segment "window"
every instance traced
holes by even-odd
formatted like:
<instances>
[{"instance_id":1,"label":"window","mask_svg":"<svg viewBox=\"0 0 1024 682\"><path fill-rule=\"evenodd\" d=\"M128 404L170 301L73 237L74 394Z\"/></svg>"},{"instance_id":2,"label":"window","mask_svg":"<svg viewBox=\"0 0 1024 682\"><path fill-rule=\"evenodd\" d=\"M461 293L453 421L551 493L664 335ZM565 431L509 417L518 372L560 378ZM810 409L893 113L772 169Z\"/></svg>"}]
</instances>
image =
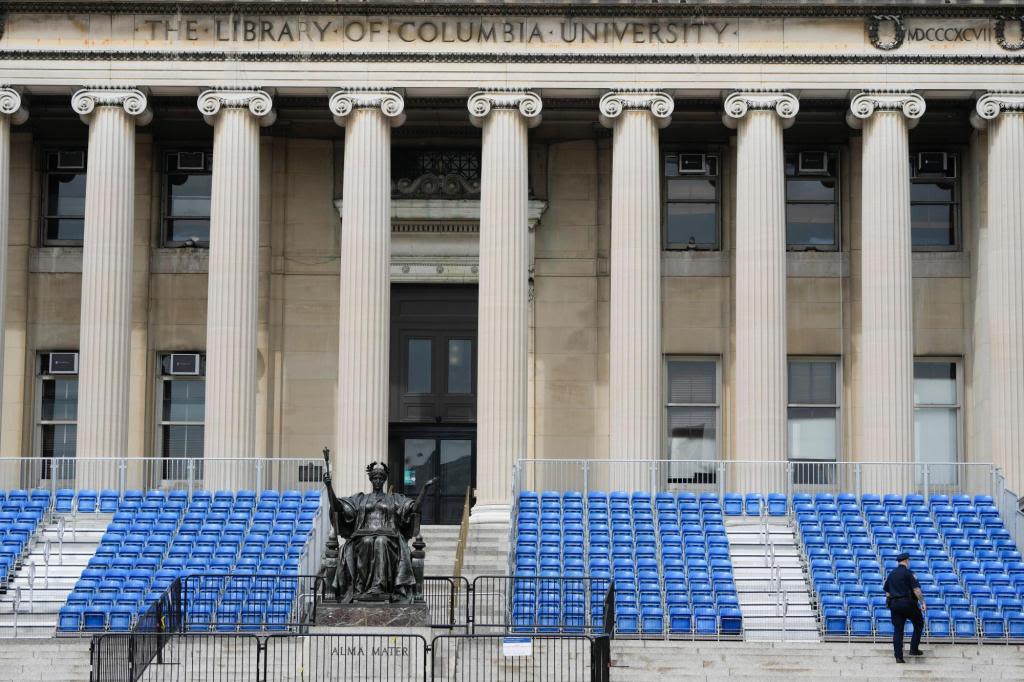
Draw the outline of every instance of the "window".
<instances>
[{"instance_id":1,"label":"window","mask_svg":"<svg viewBox=\"0 0 1024 682\"><path fill-rule=\"evenodd\" d=\"M914 445L916 462L931 464L929 475L930 483L940 485L953 485L956 481L956 463L959 459L960 385L958 378L958 363L953 360L915 360L914 367Z\"/></svg>"},{"instance_id":2,"label":"window","mask_svg":"<svg viewBox=\"0 0 1024 682\"><path fill-rule=\"evenodd\" d=\"M790 359L788 365L788 455L790 460L801 461L834 461L838 458L839 444L838 359Z\"/></svg>"},{"instance_id":3,"label":"window","mask_svg":"<svg viewBox=\"0 0 1024 682\"><path fill-rule=\"evenodd\" d=\"M86 185L86 151L80 148L47 150L44 154L43 201L42 216L43 242L50 245L80 245L83 241Z\"/></svg>"},{"instance_id":4,"label":"window","mask_svg":"<svg viewBox=\"0 0 1024 682\"><path fill-rule=\"evenodd\" d=\"M45 458L74 458L76 454L77 434L78 368L78 354L74 352L49 352L39 354L38 359L39 402L36 435L38 456ZM74 478L73 464L68 464L57 474L60 479ZM43 479L50 479L53 472L48 464L43 469Z\"/></svg>"},{"instance_id":5,"label":"window","mask_svg":"<svg viewBox=\"0 0 1024 682\"><path fill-rule=\"evenodd\" d=\"M164 240L167 245L209 246L210 207L212 180L212 153L202 150L177 150L164 153Z\"/></svg>"},{"instance_id":6,"label":"window","mask_svg":"<svg viewBox=\"0 0 1024 682\"><path fill-rule=\"evenodd\" d=\"M668 460L713 460L718 458L719 404L719 380L718 359L669 359L667 363L667 378L666 415ZM670 482L679 483L714 482L714 469L692 464L671 464L670 469Z\"/></svg>"},{"instance_id":7,"label":"window","mask_svg":"<svg viewBox=\"0 0 1024 682\"><path fill-rule=\"evenodd\" d=\"M958 169L959 161L957 152L926 150L920 150L911 154L911 237L913 250L956 250L959 246L959 223L960 207Z\"/></svg>"},{"instance_id":8,"label":"window","mask_svg":"<svg viewBox=\"0 0 1024 682\"><path fill-rule=\"evenodd\" d=\"M159 423L159 450L162 458L168 459L203 458L205 409L205 355L194 352L184 353L168 353L160 355L160 375L158 383ZM179 463L166 463L164 478L186 478L186 468ZM196 478L201 477L201 471L196 470Z\"/></svg>"},{"instance_id":9,"label":"window","mask_svg":"<svg viewBox=\"0 0 1024 682\"><path fill-rule=\"evenodd\" d=\"M791 250L837 250L839 246L839 153L823 150L788 151L785 155L787 248Z\"/></svg>"},{"instance_id":10,"label":"window","mask_svg":"<svg viewBox=\"0 0 1024 682\"><path fill-rule=\"evenodd\" d=\"M672 152L664 155L663 173L664 179L663 195L665 199L664 220L664 241L667 249L716 250L720 248L719 232L720 214L720 170L719 155L694 152Z\"/></svg>"}]
</instances>

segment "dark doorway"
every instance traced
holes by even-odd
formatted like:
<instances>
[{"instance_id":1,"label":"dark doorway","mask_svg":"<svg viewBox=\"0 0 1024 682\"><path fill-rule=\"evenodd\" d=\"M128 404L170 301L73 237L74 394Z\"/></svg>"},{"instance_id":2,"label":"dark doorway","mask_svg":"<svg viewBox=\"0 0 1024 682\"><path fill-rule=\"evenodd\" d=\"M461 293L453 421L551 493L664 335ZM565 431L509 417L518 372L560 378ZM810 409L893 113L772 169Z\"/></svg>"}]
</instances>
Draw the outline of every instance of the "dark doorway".
<instances>
[{"instance_id":1,"label":"dark doorway","mask_svg":"<svg viewBox=\"0 0 1024 682\"><path fill-rule=\"evenodd\" d=\"M415 494L432 477L440 480L424 500L422 521L426 524L456 524L460 521L467 488L475 486L476 425L477 287L461 285L392 285L391 326L390 466L395 489L409 495Z\"/></svg>"}]
</instances>

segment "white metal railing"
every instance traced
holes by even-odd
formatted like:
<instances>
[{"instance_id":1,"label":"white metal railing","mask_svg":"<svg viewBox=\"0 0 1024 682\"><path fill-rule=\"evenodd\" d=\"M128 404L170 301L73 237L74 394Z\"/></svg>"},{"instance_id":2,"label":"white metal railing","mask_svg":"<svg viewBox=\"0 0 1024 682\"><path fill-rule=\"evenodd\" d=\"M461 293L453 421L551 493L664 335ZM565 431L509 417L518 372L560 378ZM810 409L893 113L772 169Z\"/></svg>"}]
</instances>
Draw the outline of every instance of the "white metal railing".
<instances>
[{"instance_id":1,"label":"white metal railing","mask_svg":"<svg viewBox=\"0 0 1024 682\"><path fill-rule=\"evenodd\" d=\"M992 464L980 463L803 462L781 461L689 460L619 460L519 459L513 477L515 495L522 490L540 490L579 491L585 495L592 490L618 490L656 492L707 491L722 495L729 493L781 493L785 494L826 492L830 493L849 492L859 495L867 493L956 493L1000 495L1002 491L1000 471Z\"/></svg>"},{"instance_id":2,"label":"white metal railing","mask_svg":"<svg viewBox=\"0 0 1024 682\"><path fill-rule=\"evenodd\" d=\"M991 496L1018 547L1024 547L1024 510L1019 506L1023 500L1005 487L1005 477L995 465L987 463L816 462L712 460L519 459L514 465L512 475L512 503L517 505L519 493L524 490L580 491L585 497L590 491L644 491L653 494L660 492L712 492L720 497L728 493L759 493L764 496L773 493L782 493L789 497L797 493L832 493L849 492L855 495L897 493L987 495Z\"/></svg>"},{"instance_id":3,"label":"white metal railing","mask_svg":"<svg viewBox=\"0 0 1024 682\"><path fill-rule=\"evenodd\" d=\"M139 457L68 458L11 457L0 459L0 488L43 488L55 492L60 488L104 490L111 489L120 493L132 489L179 489L187 491L225 489L231 490L248 489L256 490L321 489L324 464L322 458L173 458Z\"/></svg>"}]
</instances>

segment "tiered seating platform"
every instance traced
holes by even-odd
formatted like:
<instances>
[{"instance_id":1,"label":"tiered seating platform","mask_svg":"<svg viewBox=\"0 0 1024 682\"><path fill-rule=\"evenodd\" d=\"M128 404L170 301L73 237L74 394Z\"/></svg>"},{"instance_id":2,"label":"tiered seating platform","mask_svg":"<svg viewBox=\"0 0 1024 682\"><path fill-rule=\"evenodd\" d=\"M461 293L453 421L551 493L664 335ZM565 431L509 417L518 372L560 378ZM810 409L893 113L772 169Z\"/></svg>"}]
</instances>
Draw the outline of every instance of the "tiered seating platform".
<instances>
[{"instance_id":1,"label":"tiered seating platform","mask_svg":"<svg viewBox=\"0 0 1024 682\"><path fill-rule=\"evenodd\" d=\"M518 496L517 505L512 623L518 631L538 631L600 629L605 617L604 602L610 586L613 590L616 632L625 635L739 636L742 625L720 500L714 494L660 493L654 496L643 492L589 492L585 500L579 492L524 492Z\"/></svg>"},{"instance_id":2,"label":"tiered seating platform","mask_svg":"<svg viewBox=\"0 0 1024 682\"><path fill-rule=\"evenodd\" d=\"M31 490L15 489L7 491L0 490L0 586L5 586L12 572L23 555L40 522L50 508L51 496L50 491L42 489Z\"/></svg>"},{"instance_id":3,"label":"tiered seating platform","mask_svg":"<svg viewBox=\"0 0 1024 682\"><path fill-rule=\"evenodd\" d=\"M60 612L58 633L130 630L138 618L179 578L183 578L188 621L192 628L222 630L280 628L287 622L294 600L299 566L320 508L320 492L238 491L195 491L191 496L185 491L127 491L122 497L115 491L60 491L56 496L58 510L113 511L113 517L98 547Z\"/></svg>"},{"instance_id":4,"label":"tiered seating platform","mask_svg":"<svg viewBox=\"0 0 1024 682\"><path fill-rule=\"evenodd\" d=\"M927 501L923 495L864 495L858 500L853 494L793 496L794 509L826 635L831 638L889 638L893 630L882 587L885 575L895 567L897 553L908 552L911 566L921 584L927 606L926 631L931 639L974 640L1024 639L1024 563L990 496L932 495Z\"/></svg>"}]
</instances>

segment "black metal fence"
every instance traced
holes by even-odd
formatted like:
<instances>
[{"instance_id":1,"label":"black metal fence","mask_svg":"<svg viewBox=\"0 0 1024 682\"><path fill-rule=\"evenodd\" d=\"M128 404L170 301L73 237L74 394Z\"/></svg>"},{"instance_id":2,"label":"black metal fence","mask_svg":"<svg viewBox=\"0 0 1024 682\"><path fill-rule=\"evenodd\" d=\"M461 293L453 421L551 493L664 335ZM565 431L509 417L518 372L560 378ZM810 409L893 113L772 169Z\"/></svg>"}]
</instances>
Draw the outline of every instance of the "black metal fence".
<instances>
[{"instance_id":1,"label":"black metal fence","mask_svg":"<svg viewBox=\"0 0 1024 682\"><path fill-rule=\"evenodd\" d=\"M431 576L423 578L423 597L428 606L431 623L431 627L452 629L457 628L466 628L471 624L470 611L470 603L471 585L465 577L449 576Z\"/></svg>"},{"instance_id":2,"label":"black metal fence","mask_svg":"<svg viewBox=\"0 0 1024 682\"><path fill-rule=\"evenodd\" d=\"M472 583L470 613L473 632L506 630L516 633L554 634L609 633L606 623L607 598L611 584L607 578L527 576L478 576Z\"/></svg>"},{"instance_id":3,"label":"black metal fence","mask_svg":"<svg viewBox=\"0 0 1024 682\"><path fill-rule=\"evenodd\" d=\"M305 627L314 622L318 594L322 595L324 582L323 577L310 575L212 574L193 574L181 578L181 598L184 614L180 626L172 631L183 632L234 632L291 631Z\"/></svg>"},{"instance_id":4,"label":"black metal fence","mask_svg":"<svg viewBox=\"0 0 1024 682\"><path fill-rule=\"evenodd\" d=\"M94 640L91 682L134 682L143 678L149 682L201 680L229 680L237 682L325 682L339 680L350 682L512 682L519 679L537 682L608 682L608 637L566 636L442 635L429 642L419 635L357 634L303 634L285 633L272 635L203 633L149 634L106 634ZM128 653L133 647L158 648L145 640L161 638L162 654L148 665L136 665Z\"/></svg>"}]
</instances>

